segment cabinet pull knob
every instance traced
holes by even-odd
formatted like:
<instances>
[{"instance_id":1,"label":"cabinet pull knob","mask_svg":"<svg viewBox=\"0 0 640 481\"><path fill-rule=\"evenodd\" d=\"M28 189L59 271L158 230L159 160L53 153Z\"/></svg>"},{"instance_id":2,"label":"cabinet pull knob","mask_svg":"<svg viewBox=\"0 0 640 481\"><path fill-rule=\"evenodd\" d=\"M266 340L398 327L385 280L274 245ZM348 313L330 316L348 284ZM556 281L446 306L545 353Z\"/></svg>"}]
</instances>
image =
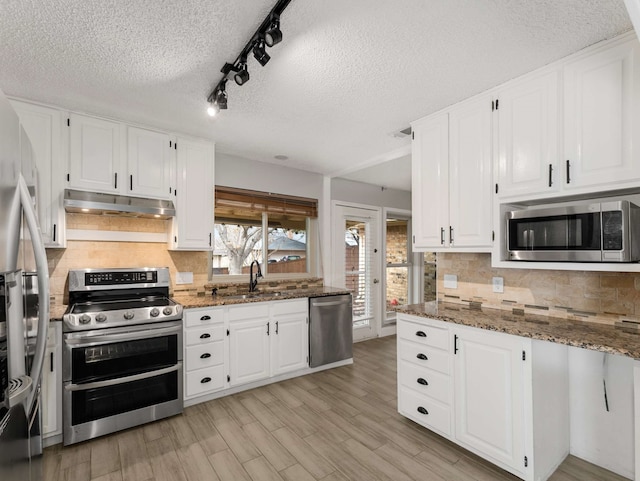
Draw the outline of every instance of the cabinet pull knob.
<instances>
[{"instance_id":1,"label":"cabinet pull knob","mask_svg":"<svg viewBox=\"0 0 640 481\"><path fill-rule=\"evenodd\" d=\"M200 382L204 384L210 382L211 382L212 379L210 377L207 377L203 378Z\"/></svg>"},{"instance_id":2,"label":"cabinet pull knob","mask_svg":"<svg viewBox=\"0 0 640 481\"><path fill-rule=\"evenodd\" d=\"M548 177L548 186L551 187L552 187L553 182L552 181L552 174L553 168L552 164L549 164Z\"/></svg>"},{"instance_id":3,"label":"cabinet pull knob","mask_svg":"<svg viewBox=\"0 0 640 481\"><path fill-rule=\"evenodd\" d=\"M208 333L203 333L200 337L200 339L206 339L211 337L212 336Z\"/></svg>"},{"instance_id":4,"label":"cabinet pull knob","mask_svg":"<svg viewBox=\"0 0 640 481\"><path fill-rule=\"evenodd\" d=\"M211 357L211 354L209 353L204 353L199 357L202 359L206 359Z\"/></svg>"},{"instance_id":5,"label":"cabinet pull knob","mask_svg":"<svg viewBox=\"0 0 640 481\"><path fill-rule=\"evenodd\" d=\"M208 315L205 315L200 318L201 321L206 321L211 319L212 318Z\"/></svg>"},{"instance_id":6,"label":"cabinet pull knob","mask_svg":"<svg viewBox=\"0 0 640 481\"><path fill-rule=\"evenodd\" d=\"M444 229L442 226L440 232L441 236L440 234L441 240L441 245L444 245L445 240L444 239Z\"/></svg>"},{"instance_id":7,"label":"cabinet pull knob","mask_svg":"<svg viewBox=\"0 0 640 481\"><path fill-rule=\"evenodd\" d=\"M569 184L570 182L570 160L566 160L566 183Z\"/></svg>"},{"instance_id":8,"label":"cabinet pull knob","mask_svg":"<svg viewBox=\"0 0 640 481\"><path fill-rule=\"evenodd\" d=\"M416 336L420 337L424 337L426 338L427 336L425 332L421 331L417 331L416 334Z\"/></svg>"},{"instance_id":9,"label":"cabinet pull knob","mask_svg":"<svg viewBox=\"0 0 640 481\"><path fill-rule=\"evenodd\" d=\"M421 353L420 352L417 356L418 359L423 360L428 360L428 358L425 354Z\"/></svg>"},{"instance_id":10,"label":"cabinet pull knob","mask_svg":"<svg viewBox=\"0 0 640 481\"><path fill-rule=\"evenodd\" d=\"M430 414L429 413L425 407L419 406L417 409L417 411L421 414L426 415Z\"/></svg>"},{"instance_id":11,"label":"cabinet pull knob","mask_svg":"<svg viewBox=\"0 0 640 481\"><path fill-rule=\"evenodd\" d=\"M424 386L428 386L428 381L423 378L418 378L417 381L417 383L422 385Z\"/></svg>"}]
</instances>

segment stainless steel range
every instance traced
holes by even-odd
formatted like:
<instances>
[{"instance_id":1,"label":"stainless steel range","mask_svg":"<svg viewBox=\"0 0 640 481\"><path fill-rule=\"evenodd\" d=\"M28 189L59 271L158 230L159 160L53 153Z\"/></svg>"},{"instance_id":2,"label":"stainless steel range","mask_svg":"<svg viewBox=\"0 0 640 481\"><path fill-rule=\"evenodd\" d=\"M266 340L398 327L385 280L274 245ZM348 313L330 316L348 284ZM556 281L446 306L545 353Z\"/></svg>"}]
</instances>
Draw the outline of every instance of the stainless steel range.
<instances>
[{"instance_id":1,"label":"stainless steel range","mask_svg":"<svg viewBox=\"0 0 640 481\"><path fill-rule=\"evenodd\" d=\"M182 307L169 298L169 268L135 268L131 269L93 269L71 270L69 274L69 308L63 317L64 346L63 355L63 443L67 445L180 413L183 409L182 338Z\"/></svg>"}]
</instances>

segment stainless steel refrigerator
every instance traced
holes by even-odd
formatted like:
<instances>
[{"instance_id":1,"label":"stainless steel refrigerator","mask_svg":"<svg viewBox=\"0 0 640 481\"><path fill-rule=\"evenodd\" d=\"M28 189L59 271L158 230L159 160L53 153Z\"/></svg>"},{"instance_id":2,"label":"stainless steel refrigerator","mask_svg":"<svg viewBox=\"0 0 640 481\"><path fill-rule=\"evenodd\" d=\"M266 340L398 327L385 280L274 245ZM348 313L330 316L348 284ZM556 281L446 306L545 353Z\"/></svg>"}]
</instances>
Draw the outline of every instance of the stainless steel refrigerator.
<instances>
[{"instance_id":1,"label":"stainless steel refrigerator","mask_svg":"<svg viewBox=\"0 0 640 481\"><path fill-rule=\"evenodd\" d=\"M0 90L0 481L38 481L42 479L42 449L40 403L40 385L49 317L49 282L46 256L35 210L35 201L37 194L37 176L30 142L16 114Z\"/></svg>"}]
</instances>

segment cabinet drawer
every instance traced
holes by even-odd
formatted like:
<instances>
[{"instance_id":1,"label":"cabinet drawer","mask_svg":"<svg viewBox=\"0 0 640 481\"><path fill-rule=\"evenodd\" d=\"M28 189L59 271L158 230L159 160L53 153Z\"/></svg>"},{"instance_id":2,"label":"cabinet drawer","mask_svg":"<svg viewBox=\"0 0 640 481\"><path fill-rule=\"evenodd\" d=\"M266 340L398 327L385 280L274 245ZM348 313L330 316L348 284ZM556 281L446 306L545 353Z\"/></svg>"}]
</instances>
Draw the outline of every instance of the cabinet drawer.
<instances>
[{"instance_id":1,"label":"cabinet drawer","mask_svg":"<svg viewBox=\"0 0 640 481\"><path fill-rule=\"evenodd\" d=\"M439 328L427 325L404 321L400 321L397 326L398 336L400 338L447 350L448 348L448 329L444 328Z\"/></svg>"},{"instance_id":2,"label":"cabinet drawer","mask_svg":"<svg viewBox=\"0 0 640 481\"><path fill-rule=\"evenodd\" d=\"M450 382L449 377L441 373L423 367L417 366L407 362L401 361L399 368L398 380L402 387L406 387L438 400L446 404L450 403Z\"/></svg>"},{"instance_id":3,"label":"cabinet drawer","mask_svg":"<svg viewBox=\"0 0 640 481\"><path fill-rule=\"evenodd\" d=\"M223 314L224 312L222 308L216 309L188 309L184 311L184 327L193 327L216 323L223 323Z\"/></svg>"},{"instance_id":4,"label":"cabinet drawer","mask_svg":"<svg viewBox=\"0 0 640 481\"><path fill-rule=\"evenodd\" d=\"M224 341L214 341L206 344L187 347L185 356L186 364L186 370L191 371L224 363Z\"/></svg>"},{"instance_id":5,"label":"cabinet drawer","mask_svg":"<svg viewBox=\"0 0 640 481\"><path fill-rule=\"evenodd\" d=\"M225 385L224 365L218 365L186 373L185 390L185 397L189 397L204 394L222 389Z\"/></svg>"},{"instance_id":6,"label":"cabinet drawer","mask_svg":"<svg viewBox=\"0 0 640 481\"><path fill-rule=\"evenodd\" d=\"M403 360L438 371L445 374L449 374L449 352L445 351L428 346L404 340L398 340L398 356Z\"/></svg>"},{"instance_id":7,"label":"cabinet drawer","mask_svg":"<svg viewBox=\"0 0 640 481\"><path fill-rule=\"evenodd\" d=\"M225 334L224 325L215 325L198 328L187 329L185 333L185 340L187 346L200 344L223 340Z\"/></svg>"},{"instance_id":8,"label":"cabinet drawer","mask_svg":"<svg viewBox=\"0 0 640 481\"><path fill-rule=\"evenodd\" d=\"M271 305L271 315L276 316L288 314L308 314L308 301L307 297L302 299L290 300L284 300L274 301Z\"/></svg>"},{"instance_id":9,"label":"cabinet drawer","mask_svg":"<svg viewBox=\"0 0 640 481\"><path fill-rule=\"evenodd\" d=\"M436 401L401 386L399 390L398 407L400 413L412 419L425 427L434 429L448 437L451 435L451 424L449 407L441 404Z\"/></svg>"}]
</instances>

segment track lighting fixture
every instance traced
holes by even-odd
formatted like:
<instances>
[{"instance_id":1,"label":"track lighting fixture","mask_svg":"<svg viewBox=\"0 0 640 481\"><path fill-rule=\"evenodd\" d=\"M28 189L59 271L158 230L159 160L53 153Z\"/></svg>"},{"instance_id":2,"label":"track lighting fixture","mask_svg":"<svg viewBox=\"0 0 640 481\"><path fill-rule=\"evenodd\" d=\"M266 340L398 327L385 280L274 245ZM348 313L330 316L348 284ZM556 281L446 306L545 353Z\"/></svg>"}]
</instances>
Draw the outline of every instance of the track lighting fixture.
<instances>
[{"instance_id":1,"label":"track lighting fixture","mask_svg":"<svg viewBox=\"0 0 640 481\"><path fill-rule=\"evenodd\" d=\"M265 66L270 59L270 55L266 53L265 46L265 41L261 39L257 42L255 44L253 51L254 58L259 62L261 66Z\"/></svg>"},{"instance_id":2,"label":"track lighting fixture","mask_svg":"<svg viewBox=\"0 0 640 481\"><path fill-rule=\"evenodd\" d=\"M265 66L271 58L264 47L272 47L281 42L283 37L280 27L280 16L292 0L277 0L276 4L247 43L236 59L234 63L225 63L221 71L224 75L207 98L208 105L207 112L210 116L214 116L222 109L227 109L227 94L225 88L228 78L233 71L233 77L237 85L243 85L250 80L247 64L247 58L250 51L261 66Z\"/></svg>"},{"instance_id":3,"label":"track lighting fixture","mask_svg":"<svg viewBox=\"0 0 640 481\"><path fill-rule=\"evenodd\" d=\"M280 29L279 16L274 16L274 17L270 26L265 32L264 37L265 42L268 47L272 47L277 44L281 42L283 37L282 33Z\"/></svg>"},{"instance_id":4,"label":"track lighting fixture","mask_svg":"<svg viewBox=\"0 0 640 481\"><path fill-rule=\"evenodd\" d=\"M236 84L241 86L245 84L245 83L249 81L250 77L249 73L247 69L246 60L241 62L236 73L235 72L234 79Z\"/></svg>"}]
</instances>

